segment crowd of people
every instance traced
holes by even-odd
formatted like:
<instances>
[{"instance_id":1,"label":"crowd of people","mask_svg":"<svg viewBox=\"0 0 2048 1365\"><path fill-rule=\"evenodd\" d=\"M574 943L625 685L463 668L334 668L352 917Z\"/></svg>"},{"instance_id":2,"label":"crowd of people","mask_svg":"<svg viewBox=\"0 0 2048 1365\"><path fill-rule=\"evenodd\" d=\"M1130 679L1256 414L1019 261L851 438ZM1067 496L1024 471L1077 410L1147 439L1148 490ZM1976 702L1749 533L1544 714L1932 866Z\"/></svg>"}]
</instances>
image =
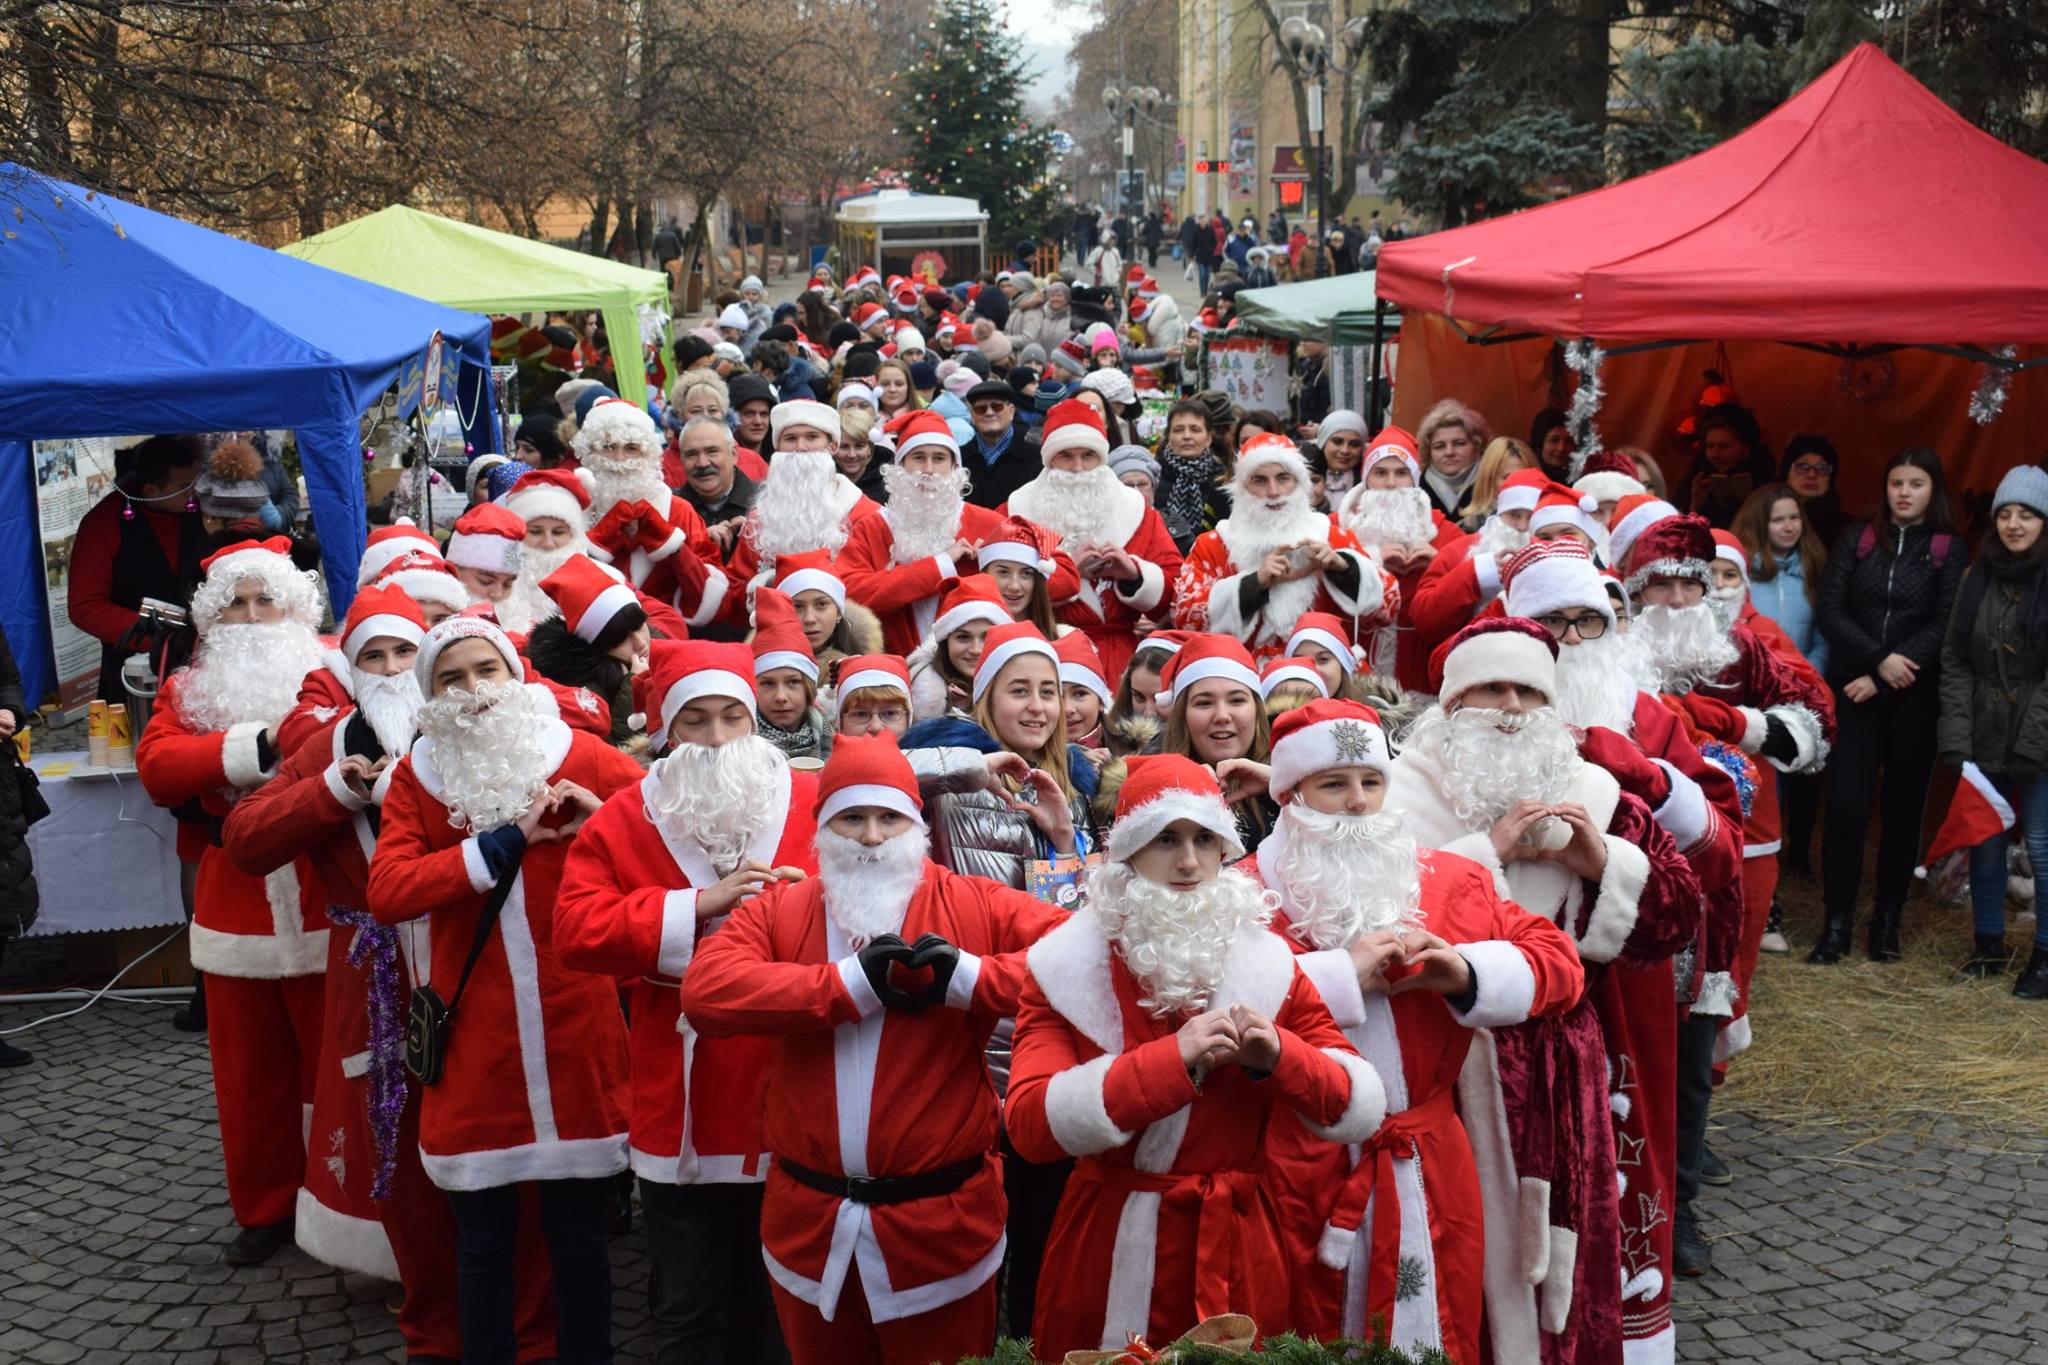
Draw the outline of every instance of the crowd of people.
<instances>
[{"instance_id":1,"label":"crowd of people","mask_svg":"<svg viewBox=\"0 0 2048 1365\"><path fill-rule=\"evenodd\" d=\"M1850 952L1873 787L1883 792L1867 953L1892 961L1935 760L1974 761L2018 810L2037 875L2048 877L2046 472L2011 470L1974 564L1932 451L1900 451L1869 516L1847 517L1830 444L1801 436L1774 462L1751 413L1728 401L1698 413L1680 480L1639 449L1579 455L1562 412L1539 416L1525 443L1445 398L1411 432L1311 402L1291 422L1198 390L1174 401L1155 447L1134 439L1139 392L1183 389L1177 312L1141 269L1104 287L1001 271L968 293L822 272L789 318L748 289L676 346L674 383L646 410L578 378L538 395L510 453L470 465L470 506L444 539L402 519L375 529L340 620L270 520L261 459L243 442L156 436L125 453L120 488L98 512L108 565L75 578L73 616L120 658L168 633L143 600L184 603L195 639L174 657L136 756L143 784L179 816L239 1266L285 1246L401 1283L409 1359L611 1359L610 1234L638 1206L658 1360L949 1362L1028 1335L1039 1358L1167 1340L1223 1312L1325 1339L1377 1331L1459 1361L1671 1360L1673 1280L1712 1270L1697 1191L1733 1176L1704 1140L1716 1078L1752 1040L1748 988L1761 951L1787 949L1775 909L1780 868L1803 874L1820 807L1826 924L1810 962ZM1975 977L2008 971L2006 839L1971 853ZM2048 941L2039 941L2014 994L2048 997Z\"/></svg>"}]
</instances>

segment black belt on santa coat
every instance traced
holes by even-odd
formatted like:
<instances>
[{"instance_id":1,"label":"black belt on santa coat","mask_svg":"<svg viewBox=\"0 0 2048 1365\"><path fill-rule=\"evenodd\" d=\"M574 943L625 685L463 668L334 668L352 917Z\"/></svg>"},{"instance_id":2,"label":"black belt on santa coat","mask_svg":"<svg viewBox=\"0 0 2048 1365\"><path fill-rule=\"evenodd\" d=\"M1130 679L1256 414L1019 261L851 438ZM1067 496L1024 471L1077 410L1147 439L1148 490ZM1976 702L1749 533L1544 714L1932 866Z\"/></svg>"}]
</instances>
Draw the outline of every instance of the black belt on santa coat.
<instances>
[{"instance_id":1,"label":"black belt on santa coat","mask_svg":"<svg viewBox=\"0 0 2048 1365\"><path fill-rule=\"evenodd\" d=\"M858 1176L842 1177L815 1171L780 1156L775 1157L774 1167L797 1182L817 1191L865 1205L892 1205L949 1194L961 1187L983 1167L986 1157L978 1155L957 1163L910 1175L875 1177Z\"/></svg>"}]
</instances>

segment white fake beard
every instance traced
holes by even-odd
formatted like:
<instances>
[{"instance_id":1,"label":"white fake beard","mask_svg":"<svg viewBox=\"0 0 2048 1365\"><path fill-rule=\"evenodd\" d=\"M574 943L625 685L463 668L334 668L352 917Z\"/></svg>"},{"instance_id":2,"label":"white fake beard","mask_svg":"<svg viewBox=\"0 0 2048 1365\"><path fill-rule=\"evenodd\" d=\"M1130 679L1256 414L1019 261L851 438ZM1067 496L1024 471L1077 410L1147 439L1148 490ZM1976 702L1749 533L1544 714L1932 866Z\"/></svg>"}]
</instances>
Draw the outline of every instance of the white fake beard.
<instances>
[{"instance_id":1,"label":"white fake beard","mask_svg":"<svg viewBox=\"0 0 2048 1365\"><path fill-rule=\"evenodd\" d=\"M856 952L866 947L874 938L900 932L911 899L922 880L929 852L929 837L921 824L872 848L825 828L818 829L815 840L825 911Z\"/></svg>"},{"instance_id":2,"label":"white fake beard","mask_svg":"<svg viewBox=\"0 0 2048 1365\"><path fill-rule=\"evenodd\" d=\"M1640 642L1653 666L1660 689L1682 695L1701 683L1710 681L1739 660L1739 651L1709 603L1704 601L1681 609L1656 604L1642 609L1630 634Z\"/></svg>"},{"instance_id":3,"label":"white fake beard","mask_svg":"<svg viewBox=\"0 0 2048 1365\"><path fill-rule=\"evenodd\" d=\"M849 534L839 507L839 472L831 451L782 451L773 455L767 478L756 495L748 532L753 539L763 563L772 563L781 556L807 553L822 549L835 556L845 544Z\"/></svg>"},{"instance_id":4,"label":"white fake beard","mask_svg":"<svg viewBox=\"0 0 2048 1365\"><path fill-rule=\"evenodd\" d=\"M1529 545L1531 534L1527 529L1517 530L1497 514L1488 518L1481 526L1468 556L1472 560L1499 554L1502 550L1517 551Z\"/></svg>"},{"instance_id":5,"label":"white fake beard","mask_svg":"<svg viewBox=\"0 0 2048 1365\"><path fill-rule=\"evenodd\" d=\"M1086 897L1102 927L1144 992L1138 1003L1159 1018L1209 1009L1225 970L1233 942L1241 929L1262 929L1271 916L1276 897L1242 873L1224 868L1215 880L1188 892L1178 892L1141 876L1125 862L1108 861L1091 868L1086 875Z\"/></svg>"},{"instance_id":6,"label":"white fake beard","mask_svg":"<svg viewBox=\"0 0 2048 1365\"><path fill-rule=\"evenodd\" d=\"M416 716L419 735L433 743L433 761L451 826L481 833L520 819L548 785L552 772L540 739L541 712L525 683L480 683L474 692L454 687L422 704Z\"/></svg>"},{"instance_id":7,"label":"white fake beard","mask_svg":"<svg viewBox=\"0 0 2048 1365\"><path fill-rule=\"evenodd\" d=\"M573 556L584 551L586 540L580 534L567 545L545 551L522 545L520 572L507 596L494 605L494 614L501 628L512 634L527 634L535 626L560 614L557 605L540 587L542 581L564 565Z\"/></svg>"},{"instance_id":8,"label":"white fake beard","mask_svg":"<svg viewBox=\"0 0 2048 1365\"><path fill-rule=\"evenodd\" d=\"M1728 588L1709 588L1705 600L1718 624L1724 633L1732 629L1739 617L1741 608L1747 598L1747 586Z\"/></svg>"},{"instance_id":9,"label":"white fake beard","mask_svg":"<svg viewBox=\"0 0 2048 1365\"><path fill-rule=\"evenodd\" d=\"M1636 637L1611 626L1600 638L1560 646L1556 669L1557 695L1552 704L1567 724L1583 728L1601 726L1626 736L1632 734L1636 701L1640 691L1655 687L1654 671Z\"/></svg>"},{"instance_id":10,"label":"white fake beard","mask_svg":"<svg viewBox=\"0 0 2048 1365\"><path fill-rule=\"evenodd\" d=\"M1297 940L1316 949L1344 948L1365 932L1413 927L1421 920L1421 899L1416 840L1407 834L1401 814L1389 811L1363 815L1318 812L1295 800L1283 808L1278 819L1286 829L1283 854L1273 871L1286 888L1291 920L1288 931Z\"/></svg>"},{"instance_id":11,"label":"white fake beard","mask_svg":"<svg viewBox=\"0 0 2048 1365\"><path fill-rule=\"evenodd\" d=\"M321 662L322 650L314 630L290 619L267 623L215 624L201 640L194 664L184 672L177 687L180 717L194 730L215 734L241 723L273 724L292 710L305 675Z\"/></svg>"},{"instance_id":12,"label":"white fake beard","mask_svg":"<svg viewBox=\"0 0 2048 1365\"><path fill-rule=\"evenodd\" d=\"M1328 541L1329 517L1313 510L1307 490L1299 487L1278 509L1270 508L1262 501L1239 496L1228 519L1218 529L1236 572L1253 574L1271 551L1307 540ZM1284 639L1301 615L1312 608L1323 581L1320 574L1273 584L1269 591L1263 614L1268 633Z\"/></svg>"},{"instance_id":13,"label":"white fake beard","mask_svg":"<svg viewBox=\"0 0 2048 1365\"><path fill-rule=\"evenodd\" d=\"M1354 491L1345 503L1343 522L1363 545L1374 546L1385 544L1414 545L1430 543L1435 535L1427 494L1418 487L1401 488L1362 488Z\"/></svg>"},{"instance_id":14,"label":"white fake beard","mask_svg":"<svg viewBox=\"0 0 2048 1365\"><path fill-rule=\"evenodd\" d=\"M916 473L894 463L882 466L881 473L889 499L883 510L893 535L892 561L897 564L913 563L943 552L957 538L967 483L966 470L959 468L936 474Z\"/></svg>"},{"instance_id":15,"label":"white fake beard","mask_svg":"<svg viewBox=\"0 0 2048 1365\"><path fill-rule=\"evenodd\" d=\"M407 753L414 739L417 713L425 701L416 674L409 668L392 675L371 674L352 668L356 706L387 755L395 758Z\"/></svg>"},{"instance_id":16,"label":"white fake beard","mask_svg":"<svg viewBox=\"0 0 2048 1365\"><path fill-rule=\"evenodd\" d=\"M1107 532L1118 492L1122 486L1114 471L1103 463L1083 472L1048 468L1037 478L1047 496L1037 500L1039 523L1058 534L1066 546L1073 547L1100 542Z\"/></svg>"},{"instance_id":17,"label":"white fake beard","mask_svg":"<svg viewBox=\"0 0 2048 1365\"><path fill-rule=\"evenodd\" d=\"M641 500L658 512L666 514L673 492L661 479L661 457L658 449L633 459L617 460L599 451L579 457L582 467L590 471L593 481L590 506L586 511L586 526L595 526L617 503Z\"/></svg>"},{"instance_id":18,"label":"white fake beard","mask_svg":"<svg viewBox=\"0 0 2048 1365\"><path fill-rule=\"evenodd\" d=\"M763 805L762 794L775 790L787 760L772 743L758 735L745 735L715 747L692 743L679 744L650 767L652 793L642 800L647 818L668 836L701 848L720 876L728 874L744 860L746 851L770 813Z\"/></svg>"},{"instance_id":19,"label":"white fake beard","mask_svg":"<svg viewBox=\"0 0 2048 1365\"><path fill-rule=\"evenodd\" d=\"M1568 795L1580 760L1575 737L1555 709L1548 706L1514 716L1494 709L1462 708L1448 714L1435 708L1418 721L1407 741L1408 746L1434 756L1443 797L1454 815L1470 830L1490 829L1516 802L1526 799L1553 805Z\"/></svg>"}]
</instances>

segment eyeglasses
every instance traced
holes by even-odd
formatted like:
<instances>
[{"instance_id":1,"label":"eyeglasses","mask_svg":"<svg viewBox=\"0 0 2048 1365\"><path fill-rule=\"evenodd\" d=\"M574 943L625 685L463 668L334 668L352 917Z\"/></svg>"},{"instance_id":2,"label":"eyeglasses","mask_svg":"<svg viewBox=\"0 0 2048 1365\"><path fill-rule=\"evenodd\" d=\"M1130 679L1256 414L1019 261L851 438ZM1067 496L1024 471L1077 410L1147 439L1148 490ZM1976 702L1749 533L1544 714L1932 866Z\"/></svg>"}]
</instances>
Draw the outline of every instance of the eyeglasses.
<instances>
[{"instance_id":1,"label":"eyeglasses","mask_svg":"<svg viewBox=\"0 0 2048 1365\"><path fill-rule=\"evenodd\" d=\"M1804 475L1826 475L1831 473L1831 467L1823 461L1817 460L1801 460L1795 462L1788 467L1788 473Z\"/></svg>"},{"instance_id":2,"label":"eyeglasses","mask_svg":"<svg viewBox=\"0 0 2048 1365\"><path fill-rule=\"evenodd\" d=\"M1538 624L1554 637L1561 640L1569 630L1576 629L1581 640L1593 640L1603 636L1607 628L1606 618L1598 612L1589 612L1569 618L1561 613L1550 613L1535 618Z\"/></svg>"},{"instance_id":3,"label":"eyeglasses","mask_svg":"<svg viewBox=\"0 0 2048 1365\"><path fill-rule=\"evenodd\" d=\"M991 415L1009 409L1014 405L1009 402L998 399L978 400L971 405L971 411L978 415Z\"/></svg>"},{"instance_id":4,"label":"eyeglasses","mask_svg":"<svg viewBox=\"0 0 2048 1365\"><path fill-rule=\"evenodd\" d=\"M842 729L859 730L864 729L877 720L885 727L907 725L910 717L907 709L899 707L890 707L878 711L852 710L841 712Z\"/></svg>"}]
</instances>

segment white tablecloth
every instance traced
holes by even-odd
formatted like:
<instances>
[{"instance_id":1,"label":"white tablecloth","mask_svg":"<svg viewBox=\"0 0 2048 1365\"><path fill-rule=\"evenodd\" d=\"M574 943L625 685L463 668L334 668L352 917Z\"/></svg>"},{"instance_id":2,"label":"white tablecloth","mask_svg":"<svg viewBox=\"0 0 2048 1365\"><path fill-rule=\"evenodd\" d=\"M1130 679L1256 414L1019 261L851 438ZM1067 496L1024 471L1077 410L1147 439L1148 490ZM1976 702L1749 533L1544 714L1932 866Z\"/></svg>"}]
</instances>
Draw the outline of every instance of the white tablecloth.
<instances>
[{"instance_id":1,"label":"white tablecloth","mask_svg":"<svg viewBox=\"0 0 2048 1365\"><path fill-rule=\"evenodd\" d=\"M40 911L30 936L177 925L184 922L176 854L176 824L169 811L151 803L133 769L92 768L83 752L53 752L31 759L52 814L30 828L28 835L40 897ZM46 773L48 766L70 764L70 771L59 776Z\"/></svg>"}]
</instances>

